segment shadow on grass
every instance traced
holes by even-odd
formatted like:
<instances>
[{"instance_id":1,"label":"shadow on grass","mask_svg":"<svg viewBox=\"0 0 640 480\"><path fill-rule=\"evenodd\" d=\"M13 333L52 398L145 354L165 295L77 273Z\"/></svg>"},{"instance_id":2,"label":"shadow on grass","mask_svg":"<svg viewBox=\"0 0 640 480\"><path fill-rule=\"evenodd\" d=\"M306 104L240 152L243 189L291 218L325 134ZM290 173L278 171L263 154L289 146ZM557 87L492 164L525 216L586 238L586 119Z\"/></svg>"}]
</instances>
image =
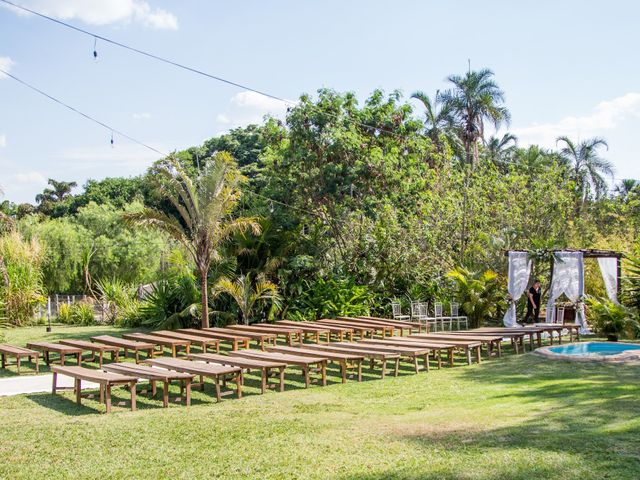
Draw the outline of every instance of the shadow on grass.
<instances>
[{"instance_id":1,"label":"shadow on grass","mask_svg":"<svg viewBox=\"0 0 640 480\"><path fill-rule=\"evenodd\" d=\"M342 478L363 480L419 478L426 479L458 478L528 480L532 478L599 478L640 479L640 369L636 366L590 364L542 359L533 355L523 355L460 373L466 382L496 386L482 389L490 394L477 401L496 401L496 419L511 412L501 409L515 401L531 408L532 415L514 425L477 431L460 429L435 432L417 427L401 437L427 456L444 451L450 460L443 460L444 466L406 471L401 467L359 475L348 475Z\"/></svg>"}]
</instances>

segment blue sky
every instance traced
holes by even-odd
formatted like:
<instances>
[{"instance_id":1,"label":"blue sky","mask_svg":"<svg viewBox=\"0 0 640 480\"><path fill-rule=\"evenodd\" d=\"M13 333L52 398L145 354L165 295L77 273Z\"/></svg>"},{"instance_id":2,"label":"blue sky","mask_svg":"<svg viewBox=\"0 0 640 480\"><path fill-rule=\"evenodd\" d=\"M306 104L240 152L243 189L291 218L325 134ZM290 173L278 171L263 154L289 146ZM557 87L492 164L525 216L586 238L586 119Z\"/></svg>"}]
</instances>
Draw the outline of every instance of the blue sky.
<instances>
[{"instance_id":1,"label":"blue sky","mask_svg":"<svg viewBox=\"0 0 640 480\"><path fill-rule=\"evenodd\" d=\"M640 63L638 59L640 2L615 0L511 1L309 1L258 1L228 2L197 0L14 0L19 3L91 31L285 98L294 99L302 92L315 92L320 86L354 92L363 99L375 88L402 90L407 97L416 89L431 93L446 87L445 76L466 71L468 58L473 68L491 67L504 91L512 117L511 131L518 135L521 145L538 142L551 147L559 134L583 139L596 135L606 138L611 148L604 155L616 165L616 178L640 178L636 141L640 127ZM0 66L26 81L162 151L186 148L233 127L260 120L265 113L282 115L284 107L277 102L164 65L98 41L98 61L93 61L93 40L48 21L0 7ZM158 156L116 135L114 148L109 146L110 133L32 92L7 77L0 80L0 184L8 200L31 203L50 177L84 184L87 178L139 175Z\"/></svg>"}]
</instances>

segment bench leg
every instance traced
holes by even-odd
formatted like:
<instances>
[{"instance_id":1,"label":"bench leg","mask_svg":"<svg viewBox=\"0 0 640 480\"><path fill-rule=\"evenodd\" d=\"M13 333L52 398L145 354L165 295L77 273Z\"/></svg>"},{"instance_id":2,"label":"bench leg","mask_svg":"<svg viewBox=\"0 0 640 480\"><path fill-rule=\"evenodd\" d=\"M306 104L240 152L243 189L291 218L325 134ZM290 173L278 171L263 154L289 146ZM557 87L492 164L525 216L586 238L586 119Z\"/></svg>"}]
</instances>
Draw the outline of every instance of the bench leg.
<instances>
[{"instance_id":1,"label":"bench leg","mask_svg":"<svg viewBox=\"0 0 640 480\"><path fill-rule=\"evenodd\" d=\"M132 381L131 383L130 381L131 402L131 411L136 411L137 409L136 394L136 381Z\"/></svg>"},{"instance_id":2,"label":"bench leg","mask_svg":"<svg viewBox=\"0 0 640 480\"><path fill-rule=\"evenodd\" d=\"M342 383L346 383L347 377L347 364L346 360L342 360L340 363L341 375L342 379Z\"/></svg>"},{"instance_id":3,"label":"bench leg","mask_svg":"<svg viewBox=\"0 0 640 480\"><path fill-rule=\"evenodd\" d=\"M394 371L394 376L397 377L399 373L399 368L400 358L396 358L395 360Z\"/></svg>"},{"instance_id":4,"label":"bench leg","mask_svg":"<svg viewBox=\"0 0 640 480\"><path fill-rule=\"evenodd\" d=\"M44 351L45 362L48 367L50 364L50 358L49 353L48 351Z\"/></svg>"},{"instance_id":5,"label":"bench leg","mask_svg":"<svg viewBox=\"0 0 640 480\"><path fill-rule=\"evenodd\" d=\"M109 384L105 384L105 397L106 413L110 413L111 411L111 385ZM134 383L134 388L130 389L133 391L135 390L135 385Z\"/></svg>"},{"instance_id":6,"label":"bench leg","mask_svg":"<svg viewBox=\"0 0 640 480\"><path fill-rule=\"evenodd\" d=\"M470 348L466 348L467 364L470 365L472 364L472 353Z\"/></svg>"},{"instance_id":7,"label":"bench leg","mask_svg":"<svg viewBox=\"0 0 640 480\"><path fill-rule=\"evenodd\" d=\"M322 384L322 386L326 386L327 382L327 375L326 371L327 367L327 362L323 361L321 364ZM345 373L346 371L346 365L345 367Z\"/></svg>"},{"instance_id":8,"label":"bench leg","mask_svg":"<svg viewBox=\"0 0 640 480\"><path fill-rule=\"evenodd\" d=\"M6 354L2 353L4 354L1 354L1 361L2 369L5 369L6 367Z\"/></svg>"},{"instance_id":9,"label":"bench leg","mask_svg":"<svg viewBox=\"0 0 640 480\"><path fill-rule=\"evenodd\" d=\"M453 349L450 349L448 352L448 356L450 368L454 366L454 354Z\"/></svg>"},{"instance_id":10,"label":"bench leg","mask_svg":"<svg viewBox=\"0 0 640 480\"><path fill-rule=\"evenodd\" d=\"M239 372L236 376L236 391L237 397L238 399L242 398L242 374L240 373Z\"/></svg>"},{"instance_id":11,"label":"bench leg","mask_svg":"<svg viewBox=\"0 0 640 480\"><path fill-rule=\"evenodd\" d=\"M81 357L82 353L80 352L78 353L77 354L77 365L80 366L81 366Z\"/></svg>"},{"instance_id":12,"label":"bench leg","mask_svg":"<svg viewBox=\"0 0 640 480\"><path fill-rule=\"evenodd\" d=\"M476 347L476 356L477 362L479 365L482 361L481 356L481 346L477 346L479 347Z\"/></svg>"},{"instance_id":13,"label":"bench leg","mask_svg":"<svg viewBox=\"0 0 640 480\"><path fill-rule=\"evenodd\" d=\"M20 374L21 360L21 355L18 355L17 358L17 373Z\"/></svg>"},{"instance_id":14,"label":"bench leg","mask_svg":"<svg viewBox=\"0 0 640 480\"><path fill-rule=\"evenodd\" d=\"M418 356L416 355L414 355L413 360L415 372L416 374L419 373Z\"/></svg>"},{"instance_id":15,"label":"bench leg","mask_svg":"<svg viewBox=\"0 0 640 480\"><path fill-rule=\"evenodd\" d=\"M221 397L220 386L219 378L217 375L213 378L215 378L215 385L216 397L216 401L219 402L221 401Z\"/></svg>"},{"instance_id":16,"label":"bench leg","mask_svg":"<svg viewBox=\"0 0 640 480\"><path fill-rule=\"evenodd\" d=\"M99 386L99 400L101 404L104 403L105 394L104 391L104 386L105 385L101 384Z\"/></svg>"},{"instance_id":17,"label":"bench leg","mask_svg":"<svg viewBox=\"0 0 640 480\"><path fill-rule=\"evenodd\" d=\"M103 353L102 349L99 353L99 368L102 368L103 364ZM95 355L94 356L95 358Z\"/></svg>"},{"instance_id":18,"label":"bench leg","mask_svg":"<svg viewBox=\"0 0 640 480\"><path fill-rule=\"evenodd\" d=\"M62 353L60 355L60 362L63 367L65 363L65 355L66 354Z\"/></svg>"},{"instance_id":19,"label":"bench leg","mask_svg":"<svg viewBox=\"0 0 640 480\"><path fill-rule=\"evenodd\" d=\"M191 404L191 379L186 379L185 383L186 385L185 386L186 406L190 406Z\"/></svg>"},{"instance_id":20,"label":"bench leg","mask_svg":"<svg viewBox=\"0 0 640 480\"><path fill-rule=\"evenodd\" d=\"M57 385L57 372L53 372L52 383L52 394L56 395Z\"/></svg>"},{"instance_id":21,"label":"bench leg","mask_svg":"<svg viewBox=\"0 0 640 480\"><path fill-rule=\"evenodd\" d=\"M284 381L285 371L285 367L280 367L279 374L280 392L284 392Z\"/></svg>"},{"instance_id":22,"label":"bench leg","mask_svg":"<svg viewBox=\"0 0 640 480\"><path fill-rule=\"evenodd\" d=\"M39 355L37 352L35 355L35 365L36 375L39 374Z\"/></svg>"},{"instance_id":23,"label":"bench leg","mask_svg":"<svg viewBox=\"0 0 640 480\"><path fill-rule=\"evenodd\" d=\"M76 402L79 406L81 403L82 394L81 391L81 381L80 379L76 379L75 382L75 388L76 398Z\"/></svg>"},{"instance_id":24,"label":"bench leg","mask_svg":"<svg viewBox=\"0 0 640 480\"><path fill-rule=\"evenodd\" d=\"M358 382L361 382L362 380L362 364L363 360L362 359L358 359L357 362L357 374Z\"/></svg>"},{"instance_id":25,"label":"bench leg","mask_svg":"<svg viewBox=\"0 0 640 480\"><path fill-rule=\"evenodd\" d=\"M426 353L424 357L424 367L426 372L429 372L429 353Z\"/></svg>"},{"instance_id":26,"label":"bench leg","mask_svg":"<svg viewBox=\"0 0 640 480\"><path fill-rule=\"evenodd\" d=\"M381 361L381 379L384 379L386 375L386 367L387 361L384 357ZM371 368L373 369L374 361L372 358L371 362L372 366Z\"/></svg>"},{"instance_id":27,"label":"bench leg","mask_svg":"<svg viewBox=\"0 0 640 480\"><path fill-rule=\"evenodd\" d=\"M169 382L164 381L166 382L163 382L163 407L167 409L169 402Z\"/></svg>"},{"instance_id":28,"label":"bench leg","mask_svg":"<svg viewBox=\"0 0 640 480\"><path fill-rule=\"evenodd\" d=\"M310 386L310 382L309 371L308 366L305 365L303 368L303 374L305 378L305 388L307 388Z\"/></svg>"},{"instance_id":29,"label":"bench leg","mask_svg":"<svg viewBox=\"0 0 640 480\"><path fill-rule=\"evenodd\" d=\"M205 386L204 379L203 375L200 375L200 385L201 391L203 391L205 390Z\"/></svg>"}]
</instances>

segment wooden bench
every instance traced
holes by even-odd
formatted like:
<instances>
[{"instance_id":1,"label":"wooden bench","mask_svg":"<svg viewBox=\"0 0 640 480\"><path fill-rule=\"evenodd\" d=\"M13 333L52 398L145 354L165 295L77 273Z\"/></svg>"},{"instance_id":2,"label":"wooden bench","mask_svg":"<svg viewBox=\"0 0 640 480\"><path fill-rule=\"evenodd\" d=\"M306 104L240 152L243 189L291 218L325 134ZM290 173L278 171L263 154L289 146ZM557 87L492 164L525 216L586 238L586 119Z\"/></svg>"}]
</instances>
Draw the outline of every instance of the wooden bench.
<instances>
[{"instance_id":1,"label":"wooden bench","mask_svg":"<svg viewBox=\"0 0 640 480\"><path fill-rule=\"evenodd\" d=\"M35 373L39 374L39 352L37 351L22 347L15 346L7 344L0 344L1 364L3 369L7 369L7 357L12 357L16 358L17 366L17 373L20 374L21 362L22 357L26 357L35 364Z\"/></svg>"},{"instance_id":2,"label":"wooden bench","mask_svg":"<svg viewBox=\"0 0 640 480\"><path fill-rule=\"evenodd\" d=\"M287 364L283 362L269 361L252 359L226 355L202 353L204 354L193 354L189 355L189 359L203 361L207 363L213 363L238 367L244 370L257 370L261 372L261 392L264 394L269 385L268 379L272 370L278 370L279 382L279 390L284 392L284 375ZM241 382L244 384L244 375Z\"/></svg>"},{"instance_id":3,"label":"wooden bench","mask_svg":"<svg viewBox=\"0 0 640 480\"><path fill-rule=\"evenodd\" d=\"M236 385L235 391L238 398L242 398L242 369L238 367L209 363L171 358L156 358L150 359L145 362L151 365L175 371L196 375L200 377L199 384L203 392L205 388L204 378L211 378L215 385L216 401L220 403L222 395L220 383L224 386L226 386L227 375L235 379Z\"/></svg>"},{"instance_id":4,"label":"wooden bench","mask_svg":"<svg viewBox=\"0 0 640 480\"><path fill-rule=\"evenodd\" d=\"M129 363L115 363L106 365L102 369L108 372L116 373L137 378L138 379L144 379L149 381L151 385L151 396L155 397L157 390L157 382L163 382L163 407L167 408L169 403L169 386L171 381L178 381L180 385L180 400L185 392L185 404L190 407L191 401L191 383L194 377L193 374L171 371L166 369Z\"/></svg>"},{"instance_id":5,"label":"wooden bench","mask_svg":"<svg viewBox=\"0 0 640 480\"><path fill-rule=\"evenodd\" d=\"M241 344L245 348L250 348L249 342L252 339L247 336L238 334L235 331L233 334L210 330L201 329L203 330L187 328L188 329L177 329L176 332L197 335L219 340L222 342L228 342L231 346L233 350L237 350Z\"/></svg>"},{"instance_id":6,"label":"wooden bench","mask_svg":"<svg viewBox=\"0 0 640 480\"><path fill-rule=\"evenodd\" d=\"M366 316L359 316L354 318L369 320L372 320L384 322L390 325L396 325L399 327L407 328L408 326L412 330L418 330L418 333L422 333L422 330L428 330L428 324L417 322L396 320L378 317Z\"/></svg>"},{"instance_id":7,"label":"wooden bench","mask_svg":"<svg viewBox=\"0 0 640 480\"><path fill-rule=\"evenodd\" d=\"M177 355L177 351L179 347L183 347L188 355L190 352L190 341L186 340L141 333L132 333L128 334L123 334L122 337L129 340L140 341L154 344L163 347L169 348L171 352L171 356L175 358Z\"/></svg>"},{"instance_id":8,"label":"wooden bench","mask_svg":"<svg viewBox=\"0 0 640 480\"><path fill-rule=\"evenodd\" d=\"M314 364L320 370L322 386L326 386L326 369L327 359L319 353L316 357L307 357L299 355L286 354L274 352L268 352L249 350L242 350L244 351L232 352L231 355L254 359L270 361L283 362L290 366L295 366L300 367L303 373L305 381L305 387L308 388L311 382L310 373Z\"/></svg>"},{"instance_id":9,"label":"wooden bench","mask_svg":"<svg viewBox=\"0 0 640 480\"><path fill-rule=\"evenodd\" d=\"M60 341L61 344L82 349L84 351L88 351L92 352L92 357L88 361L94 362L96 359L96 354L98 354L99 364L100 369L103 365L104 353L111 353L111 360L117 362L119 359L119 348L117 347L94 343L84 340L66 339Z\"/></svg>"},{"instance_id":10,"label":"wooden bench","mask_svg":"<svg viewBox=\"0 0 640 480\"><path fill-rule=\"evenodd\" d=\"M254 324L252 325L229 325L225 328L236 331L242 334L260 334L275 335L276 337L283 337L288 344L293 346L294 343L302 344L302 331L294 327L285 327L278 330L277 331L271 328L262 326L259 324ZM275 338L271 343L272 345L276 344Z\"/></svg>"},{"instance_id":11,"label":"wooden bench","mask_svg":"<svg viewBox=\"0 0 640 480\"><path fill-rule=\"evenodd\" d=\"M410 334L418 327L414 327L407 323L391 323L384 320L379 320L367 318L349 317L338 317L336 318L341 321L345 321L348 323L352 323L366 325L376 325L385 326L391 328L392 335L396 330L399 331L401 336L403 335L405 331Z\"/></svg>"},{"instance_id":12,"label":"wooden bench","mask_svg":"<svg viewBox=\"0 0 640 480\"><path fill-rule=\"evenodd\" d=\"M43 352L46 365L50 365L50 353L55 353L59 355L60 365L64 366L66 356L71 355L76 357L77 365L81 365L81 357L83 350L79 348L56 343L44 342L31 342L27 344L27 348Z\"/></svg>"},{"instance_id":13,"label":"wooden bench","mask_svg":"<svg viewBox=\"0 0 640 480\"><path fill-rule=\"evenodd\" d=\"M355 324L351 324L337 320L329 319L316 320L315 324L319 326L335 326L344 328L348 328L352 329L355 334L359 336L360 339L368 337L374 337L375 329L371 327Z\"/></svg>"},{"instance_id":14,"label":"wooden bench","mask_svg":"<svg viewBox=\"0 0 640 480\"><path fill-rule=\"evenodd\" d=\"M323 351L320 355L325 358L330 362L336 363L340 366L342 383L345 383L347 379L347 375L350 364L355 367L358 381L362 381L362 363L365 357L361 354L355 353L340 353ZM318 357L319 351L300 347L276 346L274 347L268 347L268 351L272 351L281 353L305 356Z\"/></svg>"},{"instance_id":15,"label":"wooden bench","mask_svg":"<svg viewBox=\"0 0 640 480\"><path fill-rule=\"evenodd\" d=\"M428 372L429 370L429 357L433 350L437 350L432 346L405 343L397 343L388 338L386 339L367 339L357 343L356 347L373 348L380 350L399 354L401 358L407 359L413 364L415 372L420 373L419 358L423 358L423 369Z\"/></svg>"},{"instance_id":16,"label":"wooden bench","mask_svg":"<svg viewBox=\"0 0 640 480\"><path fill-rule=\"evenodd\" d=\"M279 323L270 324L266 323L255 324L262 327L272 329L277 332L280 331L288 331L291 329L295 329L299 331L298 335L300 335L301 340L308 341L310 336L316 344L321 342L321 336L324 335L326 340L325 343L330 343L330 329L319 326L308 326L299 324L297 325L286 325Z\"/></svg>"},{"instance_id":17,"label":"wooden bench","mask_svg":"<svg viewBox=\"0 0 640 480\"><path fill-rule=\"evenodd\" d=\"M203 353L207 352L208 347L213 347L216 353L219 353L219 346L220 340L215 338L206 337L206 336L180 332L167 330L153 331L151 335L190 341L192 345L198 345Z\"/></svg>"},{"instance_id":18,"label":"wooden bench","mask_svg":"<svg viewBox=\"0 0 640 480\"><path fill-rule=\"evenodd\" d=\"M494 349L497 353L497 357L501 357L502 353L501 348L503 337L498 335L485 335L487 336L467 334L464 330L459 334L454 332L430 333L422 336L419 338L446 340L463 340L478 341L487 347L487 352L489 357L493 356Z\"/></svg>"},{"instance_id":19,"label":"wooden bench","mask_svg":"<svg viewBox=\"0 0 640 480\"><path fill-rule=\"evenodd\" d=\"M127 340L122 338L109 335L100 335L98 336L91 337L91 341L103 344L117 347L124 350L124 358L127 358L129 350L133 351L135 355L135 359L136 363L139 363L139 351L146 351L149 358L153 358L155 346L155 344L151 343L131 340Z\"/></svg>"},{"instance_id":20,"label":"wooden bench","mask_svg":"<svg viewBox=\"0 0 640 480\"><path fill-rule=\"evenodd\" d=\"M111 413L111 390L112 386L121 385L129 385L131 398L131 410L136 411L136 387L137 379L132 376L106 372L77 366L53 366L51 369L53 373L52 395L63 388L57 387L57 378L58 374L68 376L74 379L74 389L77 404L80 405L82 396L81 389L81 381L87 381L99 384L100 398L100 402L106 404L106 412Z\"/></svg>"},{"instance_id":21,"label":"wooden bench","mask_svg":"<svg viewBox=\"0 0 640 480\"><path fill-rule=\"evenodd\" d=\"M415 345L419 344L424 347L436 350L443 350L447 352L450 366L454 366L454 354L456 349L463 350L466 356L467 364L471 365L473 352L475 352L477 362L481 364L481 349L482 343L478 340L454 339L453 340L428 337L423 337L424 333L407 337L394 339L395 344L400 345Z\"/></svg>"},{"instance_id":22,"label":"wooden bench","mask_svg":"<svg viewBox=\"0 0 640 480\"><path fill-rule=\"evenodd\" d=\"M354 326L368 328L374 331L374 333L379 334L384 338L387 336L393 336L395 331L395 327L385 324L377 323L374 321L358 321L339 319L334 320L330 319L324 319L317 321L320 323L330 323L339 322L343 325Z\"/></svg>"},{"instance_id":23,"label":"wooden bench","mask_svg":"<svg viewBox=\"0 0 640 480\"><path fill-rule=\"evenodd\" d=\"M398 376L400 355L398 353L394 353L387 351L382 351L373 347L365 347L363 344L356 348L346 347L344 343L331 343L327 345L306 345L305 348L316 350L320 355L325 352L343 353L350 354L358 354L371 360L371 369L375 368L375 361L380 361L381 365L381 378L385 379L387 367L387 362L390 361L394 362L394 376ZM347 345L355 346L359 344L349 344Z\"/></svg>"},{"instance_id":24,"label":"wooden bench","mask_svg":"<svg viewBox=\"0 0 640 480\"><path fill-rule=\"evenodd\" d=\"M254 340L261 350L264 350L265 346L271 344L275 345L277 341L277 334L273 332L255 331L233 329L231 325L226 327L214 327L205 329L205 330L219 334L234 335L240 335L249 338L250 340ZM246 348L249 348L248 343Z\"/></svg>"},{"instance_id":25,"label":"wooden bench","mask_svg":"<svg viewBox=\"0 0 640 480\"><path fill-rule=\"evenodd\" d=\"M333 334L337 340L341 342L345 340L345 335L347 336L349 341L353 341L353 328L341 327L340 326L325 324L327 325L320 325L316 323L306 322L300 322L285 320L282 320L274 322L279 325L292 326L294 327L299 325L303 326L307 328L311 328L321 330L328 330L332 336Z\"/></svg>"},{"instance_id":26,"label":"wooden bench","mask_svg":"<svg viewBox=\"0 0 640 480\"><path fill-rule=\"evenodd\" d=\"M536 332L532 331L526 331L522 328L514 329L483 327L481 328L468 330L464 333L469 333L473 335L500 335L504 338L509 339L516 353L519 353L519 349L521 348L523 353L525 350L525 344L524 339L527 335L529 338L531 349L535 348L534 347Z\"/></svg>"}]
</instances>

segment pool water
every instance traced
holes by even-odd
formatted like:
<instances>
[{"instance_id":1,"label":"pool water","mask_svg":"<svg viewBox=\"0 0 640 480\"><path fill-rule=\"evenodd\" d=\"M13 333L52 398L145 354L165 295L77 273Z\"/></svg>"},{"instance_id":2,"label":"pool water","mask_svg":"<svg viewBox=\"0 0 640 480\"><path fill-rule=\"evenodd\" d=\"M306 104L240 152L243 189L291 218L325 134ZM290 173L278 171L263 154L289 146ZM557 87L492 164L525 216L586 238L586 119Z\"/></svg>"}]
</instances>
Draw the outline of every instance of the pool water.
<instances>
[{"instance_id":1,"label":"pool water","mask_svg":"<svg viewBox=\"0 0 640 480\"><path fill-rule=\"evenodd\" d=\"M611 343L597 342L588 342L590 343L573 344L562 346L549 347L548 350L555 354L564 355L587 356L604 356L617 355L627 351L640 351L640 345L636 344L630 344L610 342Z\"/></svg>"}]
</instances>

